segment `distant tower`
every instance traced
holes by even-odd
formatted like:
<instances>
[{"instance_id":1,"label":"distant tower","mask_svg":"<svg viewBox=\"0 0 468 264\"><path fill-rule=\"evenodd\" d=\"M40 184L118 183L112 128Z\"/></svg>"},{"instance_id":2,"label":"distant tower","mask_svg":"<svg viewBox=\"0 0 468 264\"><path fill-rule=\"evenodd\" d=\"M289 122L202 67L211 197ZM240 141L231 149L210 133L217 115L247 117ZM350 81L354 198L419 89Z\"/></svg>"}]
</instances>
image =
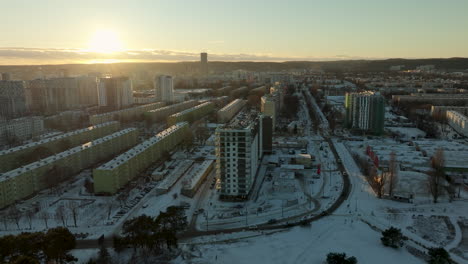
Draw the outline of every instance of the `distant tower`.
<instances>
[{"instance_id":1,"label":"distant tower","mask_svg":"<svg viewBox=\"0 0 468 264\"><path fill-rule=\"evenodd\" d=\"M201 62L200 60L201 66L201 73L204 74L208 74L208 54L204 52L204 53L199 54L201 55Z\"/></svg>"},{"instance_id":2,"label":"distant tower","mask_svg":"<svg viewBox=\"0 0 468 264\"><path fill-rule=\"evenodd\" d=\"M172 76L166 75L155 76L154 84L156 100L158 101L171 102L173 101L173 80Z\"/></svg>"},{"instance_id":3,"label":"distant tower","mask_svg":"<svg viewBox=\"0 0 468 264\"><path fill-rule=\"evenodd\" d=\"M112 109L119 109L127 107L133 104L133 88L131 80L127 77L113 77L111 78L101 78L98 87L98 105L102 107L108 107Z\"/></svg>"},{"instance_id":4,"label":"distant tower","mask_svg":"<svg viewBox=\"0 0 468 264\"><path fill-rule=\"evenodd\" d=\"M65 69L63 68L59 70L59 77L64 78L65 78L69 77L69 73L68 69Z\"/></svg>"},{"instance_id":5,"label":"distant tower","mask_svg":"<svg viewBox=\"0 0 468 264\"><path fill-rule=\"evenodd\" d=\"M1 76L1 80L8 81L12 78L11 77L10 73L2 73Z\"/></svg>"}]
</instances>

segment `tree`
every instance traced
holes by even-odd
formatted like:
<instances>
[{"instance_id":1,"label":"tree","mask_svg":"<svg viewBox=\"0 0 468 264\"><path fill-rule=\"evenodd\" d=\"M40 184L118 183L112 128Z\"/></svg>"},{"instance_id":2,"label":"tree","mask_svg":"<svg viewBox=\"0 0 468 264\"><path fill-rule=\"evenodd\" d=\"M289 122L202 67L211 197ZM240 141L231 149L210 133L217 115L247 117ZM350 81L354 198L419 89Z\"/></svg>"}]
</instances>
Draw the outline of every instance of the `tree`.
<instances>
[{"instance_id":1,"label":"tree","mask_svg":"<svg viewBox=\"0 0 468 264\"><path fill-rule=\"evenodd\" d=\"M393 197L393 192L396 185L398 181L398 174L397 176L398 171L397 166L396 155L394 151L393 150L390 154L389 165L389 173L388 186L389 196L392 197Z\"/></svg>"},{"instance_id":2,"label":"tree","mask_svg":"<svg viewBox=\"0 0 468 264\"><path fill-rule=\"evenodd\" d=\"M397 248L402 247L404 243L404 240L408 239L406 237L402 235L401 230L394 227L390 227L390 228L383 231L382 230L382 235L381 240L384 245L388 247Z\"/></svg>"},{"instance_id":3,"label":"tree","mask_svg":"<svg viewBox=\"0 0 468 264\"><path fill-rule=\"evenodd\" d=\"M453 260L451 258L449 253L443 248L430 248L428 251L429 258L428 263L431 264L449 264L453 263Z\"/></svg>"},{"instance_id":4,"label":"tree","mask_svg":"<svg viewBox=\"0 0 468 264\"><path fill-rule=\"evenodd\" d=\"M28 256L18 256L20 257L16 257L13 261L10 261L11 264L40 264L40 262L35 258Z\"/></svg>"},{"instance_id":5,"label":"tree","mask_svg":"<svg viewBox=\"0 0 468 264\"><path fill-rule=\"evenodd\" d=\"M60 220L62 223L64 228L65 227L66 227L67 214L66 213L65 207L62 205L61 205L56 208L56 220Z\"/></svg>"},{"instance_id":6,"label":"tree","mask_svg":"<svg viewBox=\"0 0 468 264\"><path fill-rule=\"evenodd\" d=\"M378 174L377 170L373 165L370 169L369 176L370 180L371 180L375 190L376 190L378 197L378 198L382 198L384 193L384 188L387 181L387 177L385 173L380 174L380 177Z\"/></svg>"},{"instance_id":7,"label":"tree","mask_svg":"<svg viewBox=\"0 0 468 264\"><path fill-rule=\"evenodd\" d=\"M326 260L327 264L355 264L357 263L357 259L354 257L346 257L346 254L344 253L329 253Z\"/></svg>"},{"instance_id":8,"label":"tree","mask_svg":"<svg viewBox=\"0 0 468 264\"><path fill-rule=\"evenodd\" d=\"M32 229L32 222L35 214L33 210L29 210L26 212L26 216L29 224L29 229Z\"/></svg>"},{"instance_id":9,"label":"tree","mask_svg":"<svg viewBox=\"0 0 468 264\"><path fill-rule=\"evenodd\" d=\"M77 219L79 211L79 205L76 201L72 201L68 203L68 207L71 214L74 222L74 226L77 227Z\"/></svg>"},{"instance_id":10,"label":"tree","mask_svg":"<svg viewBox=\"0 0 468 264\"><path fill-rule=\"evenodd\" d=\"M9 210L9 214L11 220L12 219L15 223L18 229L20 229L19 223L21 219L22 215L21 211L15 206L17 205L13 205Z\"/></svg>"},{"instance_id":11,"label":"tree","mask_svg":"<svg viewBox=\"0 0 468 264\"><path fill-rule=\"evenodd\" d=\"M57 228L49 229L45 235L45 240L44 253L47 259L54 261L58 263L65 263L72 262L78 260L72 255L68 252L76 247L76 242L75 237L67 228L59 227Z\"/></svg>"},{"instance_id":12,"label":"tree","mask_svg":"<svg viewBox=\"0 0 468 264\"><path fill-rule=\"evenodd\" d=\"M430 194L432 195L434 204L435 203L437 203L440 195L442 186L443 178L445 176L444 169L445 160L444 157L444 153L443 149L438 149L434 155L431 160L431 165L433 169L433 171L429 172L428 182Z\"/></svg>"},{"instance_id":13,"label":"tree","mask_svg":"<svg viewBox=\"0 0 468 264\"><path fill-rule=\"evenodd\" d=\"M48 224L49 214L45 211L44 211L39 214L39 218L42 219L45 225L46 229L48 229Z\"/></svg>"},{"instance_id":14,"label":"tree","mask_svg":"<svg viewBox=\"0 0 468 264\"><path fill-rule=\"evenodd\" d=\"M109 264L113 261L111 261L111 257L107 249L104 245L101 245L100 249L98 253L98 258L96 259L96 263L99 264Z\"/></svg>"}]
</instances>

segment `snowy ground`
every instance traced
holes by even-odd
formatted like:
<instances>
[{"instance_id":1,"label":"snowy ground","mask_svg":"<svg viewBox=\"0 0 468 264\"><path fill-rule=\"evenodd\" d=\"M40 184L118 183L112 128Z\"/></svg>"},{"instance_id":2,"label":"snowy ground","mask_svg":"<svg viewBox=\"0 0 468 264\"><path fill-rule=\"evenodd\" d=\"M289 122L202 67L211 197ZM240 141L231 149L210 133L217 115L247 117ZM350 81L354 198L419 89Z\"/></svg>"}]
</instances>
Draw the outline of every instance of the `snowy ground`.
<instances>
[{"instance_id":1,"label":"snowy ground","mask_svg":"<svg viewBox=\"0 0 468 264\"><path fill-rule=\"evenodd\" d=\"M368 225L351 216L332 216L313 223L310 227L297 227L287 231L270 235L264 235L248 239L244 239L239 242L231 243L229 236L217 236L212 239L224 241L219 243L205 244L193 247L188 245L184 248L192 257L185 259L180 258L172 263L282 263L323 263L327 253L332 252L345 252L349 255L357 257L359 263L368 264L380 263L385 264L401 263L410 264L419 264L425 262L412 256L405 249L395 250L381 246L379 233L370 229Z\"/></svg>"}]
</instances>

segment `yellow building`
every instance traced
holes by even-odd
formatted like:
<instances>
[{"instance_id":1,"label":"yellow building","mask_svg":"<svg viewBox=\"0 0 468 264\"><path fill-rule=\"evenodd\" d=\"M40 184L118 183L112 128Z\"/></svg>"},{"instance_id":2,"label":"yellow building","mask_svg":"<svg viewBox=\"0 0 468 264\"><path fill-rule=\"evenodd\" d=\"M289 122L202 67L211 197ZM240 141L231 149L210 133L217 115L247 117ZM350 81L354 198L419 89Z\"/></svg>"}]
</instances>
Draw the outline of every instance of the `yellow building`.
<instances>
[{"instance_id":1,"label":"yellow building","mask_svg":"<svg viewBox=\"0 0 468 264\"><path fill-rule=\"evenodd\" d=\"M191 108L187 109L183 111L172 115L167 118L167 125L170 126L174 125L180 122L187 122L191 123L194 121L199 119L212 112L214 108L214 104L211 102L206 102L201 104L200 104Z\"/></svg>"},{"instance_id":2,"label":"yellow building","mask_svg":"<svg viewBox=\"0 0 468 264\"><path fill-rule=\"evenodd\" d=\"M189 130L189 126L187 122L181 122L159 133L155 136L134 147L126 152L97 168L93 171L94 185L94 189L95 193L113 194L159 159L163 156L164 152L169 152L184 139L184 137Z\"/></svg>"},{"instance_id":3,"label":"yellow building","mask_svg":"<svg viewBox=\"0 0 468 264\"><path fill-rule=\"evenodd\" d=\"M187 101L171 105L148 111L144 113L145 119L148 121L155 122L164 120L169 116L176 113L195 106L199 103L195 100L190 100L188 101Z\"/></svg>"},{"instance_id":4,"label":"yellow building","mask_svg":"<svg viewBox=\"0 0 468 264\"><path fill-rule=\"evenodd\" d=\"M90 123L94 125L115 120L116 121L122 121L120 120L129 121L138 118L146 112L152 110L165 106L165 102L157 102L155 103L147 104L115 111L104 113L102 114L92 115L89 117Z\"/></svg>"},{"instance_id":5,"label":"yellow building","mask_svg":"<svg viewBox=\"0 0 468 264\"><path fill-rule=\"evenodd\" d=\"M120 131L57 154L16 169L0 174L0 208L10 205L17 201L31 196L39 191L49 187L58 181L64 180L97 162L108 159L112 156L137 143L138 131L134 128L128 128Z\"/></svg>"},{"instance_id":6,"label":"yellow building","mask_svg":"<svg viewBox=\"0 0 468 264\"><path fill-rule=\"evenodd\" d=\"M65 150L70 147L85 143L112 133L118 130L120 126L119 122L113 121L77 130L35 142L2 151L0 151L0 172L5 172L26 164L20 164L22 157L32 154L40 147L46 148L53 153L57 153Z\"/></svg>"}]
</instances>

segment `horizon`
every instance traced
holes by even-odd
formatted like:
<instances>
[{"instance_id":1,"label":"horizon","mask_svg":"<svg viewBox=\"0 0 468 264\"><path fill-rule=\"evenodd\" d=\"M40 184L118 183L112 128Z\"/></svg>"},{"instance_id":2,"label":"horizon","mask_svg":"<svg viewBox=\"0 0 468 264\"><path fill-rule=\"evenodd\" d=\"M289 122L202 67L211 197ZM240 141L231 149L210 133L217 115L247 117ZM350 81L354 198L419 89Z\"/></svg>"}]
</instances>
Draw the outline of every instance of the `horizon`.
<instances>
[{"instance_id":1,"label":"horizon","mask_svg":"<svg viewBox=\"0 0 468 264\"><path fill-rule=\"evenodd\" d=\"M235 3L207 0L194 2L173 1L169 3L161 1L101 1L97 3L87 0L76 3L64 3L54 0L35 1L22 0L9 2L3 5L5 13L0 20L5 27L0 44L0 65L86 64L124 62L168 62L197 61L201 52L209 52L209 61L322 61L403 58L410 59L468 57L468 38L463 30L468 24L468 20L463 11L468 9L467 1L453 0L446 4L433 0L408 2L401 0L391 2L364 0L350 2L341 0L329 1L316 1L296 0L287 4L277 1L260 0L252 2L244 0Z\"/></svg>"}]
</instances>

